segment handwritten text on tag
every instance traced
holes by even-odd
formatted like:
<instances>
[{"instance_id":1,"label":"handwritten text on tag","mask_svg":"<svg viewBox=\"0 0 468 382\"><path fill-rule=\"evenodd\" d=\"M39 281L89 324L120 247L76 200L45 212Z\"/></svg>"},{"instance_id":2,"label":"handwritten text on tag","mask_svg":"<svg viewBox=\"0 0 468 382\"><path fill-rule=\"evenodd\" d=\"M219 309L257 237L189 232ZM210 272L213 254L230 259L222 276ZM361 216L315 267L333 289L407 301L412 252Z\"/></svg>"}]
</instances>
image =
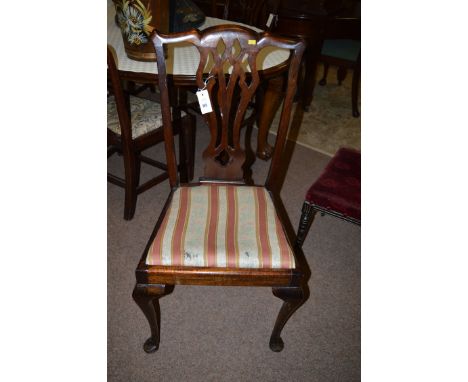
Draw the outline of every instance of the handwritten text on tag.
<instances>
[{"instance_id":1,"label":"handwritten text on tag","mask_svg":"<svg viewBox=\"0 0 468 382\"><path fill-rule=\"evenodd\" d=\"M208 91L205 88L204 90L200 90L196 92L200 108L202 114L205 114L213 111Z\"/></svg>"}]
</instances>

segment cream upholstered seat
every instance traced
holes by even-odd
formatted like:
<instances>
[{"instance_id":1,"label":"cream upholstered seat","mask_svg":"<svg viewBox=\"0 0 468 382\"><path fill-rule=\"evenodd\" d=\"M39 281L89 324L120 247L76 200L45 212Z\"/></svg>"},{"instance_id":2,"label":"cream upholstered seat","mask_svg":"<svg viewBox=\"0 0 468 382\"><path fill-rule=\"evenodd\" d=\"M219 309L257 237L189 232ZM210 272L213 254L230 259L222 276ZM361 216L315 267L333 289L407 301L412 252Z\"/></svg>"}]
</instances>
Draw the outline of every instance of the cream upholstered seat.
<instances>
[{"instance_id":1,"label":"cream upholstered seat","mask_svg":"<svg viewBox=\"0 0 468 382\"><path fill-rule=\"evenodd\" d=\"M131 114L132 138L134 139L158 128L162 126L162 120L161 107L159 103L145 99L133 96L130 96ZM107 125L109 129L120 136L121 132L115 99L112 96L107 98ZM184 116L186 112L182 112L181 115Z\"/></svg>"},{"instance_id":2,"label":"cream upholstered seat","mask_svg":"<svg viewBox=\"0 0 468 382\"><path fill-rule=\"evenodd\" d=\"M181 187L175 190L169 209L159 230L147 254L146 264L151 265L244 268L275 268L290 269L295 267L294 257L279 220L269 193L264 187L241 186L214 184L189 187Z\"/></svg>"}]
</instances>

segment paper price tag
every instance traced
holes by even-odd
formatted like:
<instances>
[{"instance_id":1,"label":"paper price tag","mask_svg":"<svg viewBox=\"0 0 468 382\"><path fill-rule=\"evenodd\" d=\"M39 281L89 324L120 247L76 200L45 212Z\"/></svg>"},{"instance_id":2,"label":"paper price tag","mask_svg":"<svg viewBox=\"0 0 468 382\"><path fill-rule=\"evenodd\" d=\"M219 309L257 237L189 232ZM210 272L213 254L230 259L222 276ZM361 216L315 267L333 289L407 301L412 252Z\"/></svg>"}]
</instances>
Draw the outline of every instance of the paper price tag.
<instances>
[{"instance_id":1,"label":"paper price tag","mask_svg":"<svg viewBox=\"0 0 468 382\"><path fill-rule=\"evenodd\" d=\"M200 90L196 92L200 108L202 114L205 114L213 111L208 91L206 89L204 90Z\"/></svg>"},{"instance_id":2,"label":"paper price tag","mask_svg":"<svg viewBox=\"0 0 468 382\"><path fill-rule=\"evenodd\" d=\"M268 19L266 23L266 26L269 28L271 25L273 21L276 17L276 15L271 13L270 12Z\"/></svg>"}]
</instances>

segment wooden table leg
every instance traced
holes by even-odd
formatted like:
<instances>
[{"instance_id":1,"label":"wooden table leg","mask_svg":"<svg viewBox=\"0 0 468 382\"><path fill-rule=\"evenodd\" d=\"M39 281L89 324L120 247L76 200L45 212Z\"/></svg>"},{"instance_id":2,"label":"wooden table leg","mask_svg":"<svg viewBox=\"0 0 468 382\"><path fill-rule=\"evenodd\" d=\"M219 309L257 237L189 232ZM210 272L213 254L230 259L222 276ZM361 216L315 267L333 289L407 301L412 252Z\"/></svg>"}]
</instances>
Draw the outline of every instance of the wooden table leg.
<instances>
[{"instance_id":1,"label":"wooden table leg","mask_svg":"<svg viewBox=\"0 0 468 382\"><path fill-rule=\"evenodd\" d=\"M306 50L303 57L303 63L305 67L305 79L302 75L298 83L299 91L298 96L305 111L308 111L312 101L317 65L318 60L321 52L326 23L328 19L326 11L315 12L318 10L313 10L305 15L292 13L285 8L280 13L275 28L271 31L289 36L297 37L301 37L305 39L307 44Z\"/></svg>"},{"instance_id":2,"label":"wooden table leg","mask_svg":"<svg viewBox=\"0 0 468 382\"><path fill-rule=\"evenodd\" d=\"M305 53L304 61L305 65L305 77L303 81L302 100L304 111L308 111L312 101L313 97L313 93L316 81L316 75L318 59L320 54L320 45L317 46L317 44L313 45L311 44L308 48Z\"/></svg>"},{"instance_id":3,"label":"wooden table leg","mask_svg":"<svg viewBox=\"0 0 468 382\"><path fill-rule=\"evenodd\" d=\"M284 82L284 76L280 76L268 80L264 94L261 101L261 111L257 122L258 128L257 151L257 155L260 159L267 160L271 158L273 151L273 147L268 144L268 135L269 129L284 96L283 92Z\"/></svg>"}]
</instances>

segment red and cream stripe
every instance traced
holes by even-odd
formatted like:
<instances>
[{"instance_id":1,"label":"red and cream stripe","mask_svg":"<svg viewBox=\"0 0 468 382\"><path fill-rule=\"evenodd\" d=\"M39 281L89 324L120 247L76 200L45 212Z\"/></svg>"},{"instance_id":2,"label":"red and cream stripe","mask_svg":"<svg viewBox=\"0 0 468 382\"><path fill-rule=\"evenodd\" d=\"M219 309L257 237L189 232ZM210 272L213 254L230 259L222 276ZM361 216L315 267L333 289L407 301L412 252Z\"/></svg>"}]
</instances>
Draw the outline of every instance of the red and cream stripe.
<instances>
[{"instance_id":1,"label":"red and cream stripe","mask_svg":"<svg viewBox=\"0 0 468 382\"><path fill-rule=\"evenodd\" d=\"M232 186L226 186L226 192L227 196L226 205L226 232L225 237L226 243L226 247L225 251L227 259L227 267L234 268L238 266L237 262L238 258L238 247L237 243L238 235L238 222L237 199L236 187Z\"/></svg>"},{"instance_id":2,"label":"red and cream stripe","mask_svg":"<svg viewBox=\"0 0 468 382\"><path fill-rule=\"evenodd\" d=\"M215 267L217 264L216 253L217 255L217 236L218 228L219 192L219 187L216 185L214 185L208 189L208 208L206 228L205 245L205 256L207 266L211 267Z\"/></svg>"},{"instance_id":3,"label":"red and cream stripe","mask_svg":"<svg viewBox=\"0 0 468 382\"><path fill-rule=\"evenodd\" d=\"M180 193L178 213L176 224L173 230L171 245L172 265L183 265L184 253L184 248L185 238L189 221L188 217L190 213L191 197L190 199L191 187L180 187Z\"/></svg>"},{"instance_id":4,"label":"red and cream stripe","mask_svg":"<svg viewBox=\"0 0 468 382\"><path fill-rule=\"evenodd\" d=\"M267 206L266 195L263 188L257 187L255 190L256 203L258 206L257 227L259 240L260 244L259 253L260 254L259 258L261 262L260 267L267 268L272 268L272 261L271 257L272 253L269 239L268 228L268 210Z\"/></svg>"}]
</instances>

